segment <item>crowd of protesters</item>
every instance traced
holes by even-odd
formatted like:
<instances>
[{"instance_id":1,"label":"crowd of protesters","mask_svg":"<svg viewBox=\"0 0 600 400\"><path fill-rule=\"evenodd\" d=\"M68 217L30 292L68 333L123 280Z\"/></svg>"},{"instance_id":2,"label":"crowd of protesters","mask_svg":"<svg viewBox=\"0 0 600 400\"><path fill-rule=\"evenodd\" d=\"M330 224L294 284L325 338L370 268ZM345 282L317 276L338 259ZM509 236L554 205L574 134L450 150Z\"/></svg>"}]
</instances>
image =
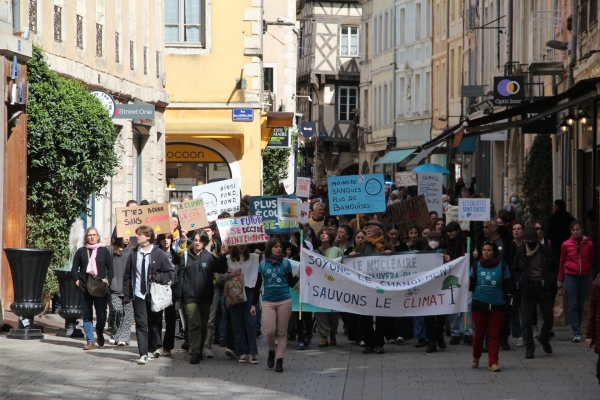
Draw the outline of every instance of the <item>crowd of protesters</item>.
<instances>
[{"instance_id":1,"label":"crowd of protesters","mask_svg":"<svg viewBox=\"0 0 600 400\"><path fill-rule=\"evenodd\" d=\"M469 230L463 230L457 221L446 221L446 208L459 202L457 198L484 198L460 179L454 187L446 190L443 196L443 216L431 211L429 223L400 232L397 225L389 224L386 230L373 214L332 216L328 214L328 191L326 179L319 187L312 186L309 199L311 213L308 224L300 224L301 234L271 235L265 244L223 247L216 224L191 232L182 231L177 215L172 217L172 232L156 236L148 226L139 227L133 238L113 238L109 251L102 247L98 231L91 226L86 232L86 244L75 255L73 277L80 289L87 351L105 345L104 330L107 305L109 309L107 334L111 345L128 346L130 341L130 328L134 320L141 365L156 357L170 356L177 338L182 340L181 348L189 352L191 365L214 356L213 346L223 347L225 355L242 363L259 364L257 342L264 332L268 349L267 366L282 373L287 342L296 342L298 351L310 347L314 332L319 335L318 347L337 346L340 330L351 342L363 347L363 354L385 354L385 345L403 345L407 339L416 339L415 345L430 354L447 348L445 336L450 338L449 345L465 344L473 347L471 366L478 369L482 353L488 353L488 370L499 372L499 350L510 350L512 345L525 348L525 359L535 358L535 338L545 353L552 354L552 345L555 297L560 289L566 291L573 343L584 342L600 354L600 277L594 278L595 247L590 238L584 235L585 225L568 214L563 200L556 200L547 225L539 221L523 226L523 210L517 194L513 193L505 206L498 210L492 205L490 221L469 223ZM292 310L289 289L297 283L289 259L299 261L301 247L333 259L368 254L431 250L442 252L445 263L467 255L472 263L469 288L471 312L453 315L433 315L421 317L378 317L340 313L303 313L302 318ZM173 305L159 312L150 310L148 295L150 282L172 285ZM111 292L102 298L93 297L85 290L86 278L90 273L108 278ZM244 300L228 307L224 287L227 280L243 278ZM416 194L413 189L386 185L385 200L390 205ZM245 195L238 212L233 215L222 213L219 218L249 215L248 199ZM584 307L591 286L590 309L586 333L582 331ZM95 332L92 324L93 306L98 317ZM467 242L469 236L473 245L468 255ZM600 381L600 355L597 375ZM134 200L126 206L138 206Z\"/></svg>"}]
</instances>

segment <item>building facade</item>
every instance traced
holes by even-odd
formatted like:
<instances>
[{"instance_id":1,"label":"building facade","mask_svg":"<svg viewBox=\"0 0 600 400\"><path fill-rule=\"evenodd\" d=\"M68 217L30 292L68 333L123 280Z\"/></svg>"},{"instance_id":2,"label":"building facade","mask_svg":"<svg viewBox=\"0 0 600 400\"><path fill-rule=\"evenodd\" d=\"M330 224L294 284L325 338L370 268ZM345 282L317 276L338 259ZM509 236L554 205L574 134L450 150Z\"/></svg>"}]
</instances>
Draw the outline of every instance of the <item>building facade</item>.
<instances>
[{"instance_id":1,"label":"building facade","mask_svg":"<svg viewBox=\"0 0 600 400\"><path fill-rule=\"evenodd\" d=\"M306 0L297 2L297 18L299 25L297 86L298 112L303 114L302 121L315 122L316 132L310 141L305 141L305 154L312 167L312 172L307 170L307 175L312 174L313 180L320 185L323 178L331 175L358 174L358 133L360 69L361 60L360 47L362 6L358 0L348 1L327 2Z\"/></svg>"}]
</instances>

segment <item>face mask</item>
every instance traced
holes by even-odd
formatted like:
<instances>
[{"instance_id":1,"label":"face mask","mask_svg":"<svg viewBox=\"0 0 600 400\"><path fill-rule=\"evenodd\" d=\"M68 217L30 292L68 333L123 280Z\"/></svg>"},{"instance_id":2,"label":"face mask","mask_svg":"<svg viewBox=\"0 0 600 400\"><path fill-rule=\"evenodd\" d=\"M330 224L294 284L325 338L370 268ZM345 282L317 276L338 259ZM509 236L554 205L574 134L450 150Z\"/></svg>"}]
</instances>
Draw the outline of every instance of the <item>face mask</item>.
<instances>
[{"instance_id":1,"label":"face mask","mask_svg":"<svg viewBox=\"0 0 600 400\"><path fill-rule=\"evenodd\" d=\"M517 197L511 197L511 201L512 203L516 203L517 201Z\"/></svg>"},{"instance_id":2,"label":"face mask","mask_svg":"<svg viewBox=\"0 0 600 400\"><path fill-rule=\"evenodd\" d=\"M446 202L444 204L443 202L443 207L446 208L450 205L448 204L450 203Z\"/></svg>"},{"instance_id":3,"label":"face mask","mask_svg":"<svg viewBox=\"0 0 600 400\"><path fill-rule=\"evenodd\" d=\"M429 247L434 250L438 248L439 246L439 242L435 241L433 241L429 243Z\"/></svg>"}]
</instances>

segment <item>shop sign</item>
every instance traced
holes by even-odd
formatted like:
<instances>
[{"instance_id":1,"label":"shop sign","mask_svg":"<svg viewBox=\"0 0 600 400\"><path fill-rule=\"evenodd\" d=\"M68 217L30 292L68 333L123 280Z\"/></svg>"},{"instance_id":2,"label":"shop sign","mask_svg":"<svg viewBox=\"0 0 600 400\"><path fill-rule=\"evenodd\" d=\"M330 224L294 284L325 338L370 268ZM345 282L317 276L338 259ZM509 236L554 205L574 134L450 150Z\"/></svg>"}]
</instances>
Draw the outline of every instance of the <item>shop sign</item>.
<instances>
[{"instance_id":1,"label":"shop sign","mask_svg":"<svg viewBox=\"0 0 600 400\"><path fill-rule=\"evenodd\" d=\"M267 147L278 148L286 148L290 147L289 129L286 127L275 127L268 144Z\"/></svg>"},{"instance_id":2,"label":"shop sign","mask_svg":"<svg viewBox=\"0 0 600 400\"><path fill-rule=\"evenodd\" d=\"M252 122L254 119L254 110L251 108L246 108L242 109L233 109L232 112L232 119L233 121L242 122Z\"/></svg>"},{"instance_id":3,"label":"shop sign","mask_svg":"<svg viewBox=\"0 0 600 400\"><path fill-rule=\"evenodd\" d=\"M166 144L166 162L178 163L191 162L199 163L206 162L216 162L221 163L226 162L220 154L206 147L188 144Z\"/></svg>"},{"instance_id":4,"label":"shop sign","mask_svg":"<svg viewBox=\"0 0 600 400\"><path fill-rule=\"evenodd\" d=\"M146 225L152 228L156 234L163 233L170 233L172 225L171 212L171 207L170 203L164 203L162 204L151 204L143 206L141 205L134 207L120 207L115 209L117 237L131 237L136 235L135 231L139 226Z\"/></svg>"},{"instance_id":5,"label":"shop sign","mask_svg":"<svg viewBox=\"0 0 600 400\"><path fill-rule=\"evenodd\" d=\"M192 187L192 192L194 200L202 197L208 220L213 221L217 219L219 214L226 212L232 215L239 210L240 202L240 188L239 177Z\"/></svg>"},{"instance_id":6,"label":"shop sign","mask_svg":"<svg viewBox=\"0 0 600 400\"><path fill-rule=\"evenodd\" d=\"M308 139L312 138L316 131L316 126L315 122L309 121L304 121L306 122L302 122L301 127L302 134L304 138Z\"/></svg>"},{"instance_id":7,"label":"shop sign","mask_svg":"<svg viewBox=\"0 0 600 400\"><path fill-rule=\"evenodd\" d=\"M525 93L524 76L510 76L504 77L494 77L494 96L493 103L497 106L512 106L519 105L524 101Z\"/></svg>"},{"instance_id":8,"label":"shop sign","mask_svg":"<svg viewBox=\"0 0 600 400\"><path fill-rule=\"evenodd\" d=\"M113 119L138 119L155 120L155 104L139 103L137 104L117 104L114 113Z\"/></svg>"}]
</instances>

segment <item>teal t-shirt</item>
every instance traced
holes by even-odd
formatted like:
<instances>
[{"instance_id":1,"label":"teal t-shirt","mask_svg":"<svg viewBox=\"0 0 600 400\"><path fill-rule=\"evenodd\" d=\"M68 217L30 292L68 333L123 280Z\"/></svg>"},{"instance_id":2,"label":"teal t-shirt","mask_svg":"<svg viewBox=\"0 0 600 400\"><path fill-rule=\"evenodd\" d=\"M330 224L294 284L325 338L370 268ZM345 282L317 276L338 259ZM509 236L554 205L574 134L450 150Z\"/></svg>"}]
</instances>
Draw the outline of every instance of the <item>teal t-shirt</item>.
<instances>
[{"instance_id":1,"label":"teal t-shirt","mask_svg":"<svg viewBox=\"0 0 600 400\"><path fill-rule=\"evenodd\" d=\"M473 292L473 299L478 301L495 305L505 305L504 294L502 284L503 280L511 277L506 267L503 274L501 261L498 265L492 268L484 268L478 262L477 269L476 286ZM474 269L471 269L470 276L474 278Z\"/></svg>"},{"instance_id":2,"label":"teal t-shirt","mask_svg":"<svg viewBox=\"0 0 600 400\"><path fill-rule=\"evenodd\" d=\"M292 271L291 265L287 259L285 259L278 265L274 267L271 263L264 260L260 263L258 271L263 277L263 301L274 302L280 302L291 298L287 278L287 274Z\"/></svg>"}]
</instances>

